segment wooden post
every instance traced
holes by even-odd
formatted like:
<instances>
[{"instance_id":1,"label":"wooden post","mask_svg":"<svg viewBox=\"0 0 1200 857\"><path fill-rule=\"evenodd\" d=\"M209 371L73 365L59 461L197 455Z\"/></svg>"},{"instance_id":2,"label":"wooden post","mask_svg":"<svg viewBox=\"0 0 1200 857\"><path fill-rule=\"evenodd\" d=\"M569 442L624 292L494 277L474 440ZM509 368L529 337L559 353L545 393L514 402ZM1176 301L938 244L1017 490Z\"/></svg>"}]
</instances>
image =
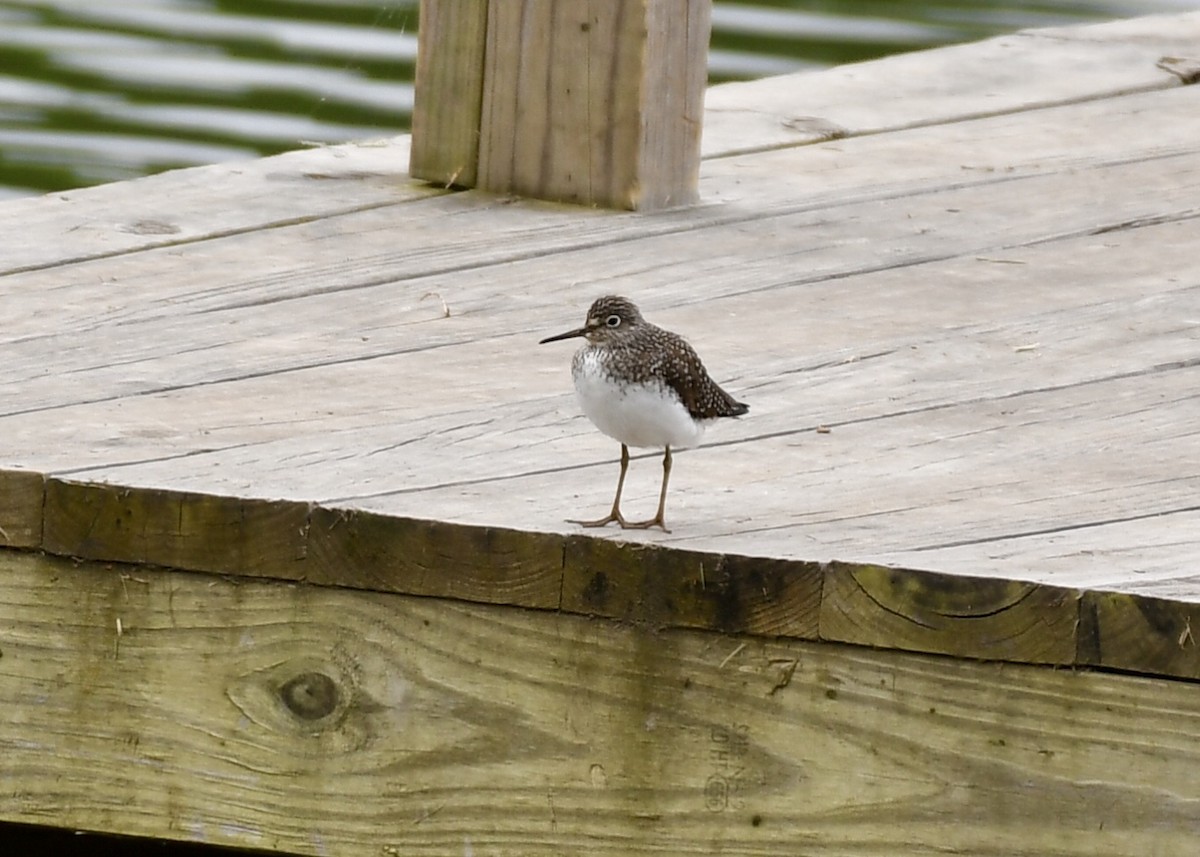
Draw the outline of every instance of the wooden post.
<instances>
[{"instance_id":1,"label":"wooden post","mask_svg":"<svg viewBox=\"0 0 1200 857\"><path fill-rule=\"evenodd\" d=\"M689 204L696 200L711 0L422 0L410 173L431 182L589 205L646 210Z\"/></svg>"},{"instance_id":2,"label":"wooden post","mask_svg":"<svg viewBox=\"0 0 1200 857\"><path fill-rule=\"evenodd\" d=\"M474 187L477 174L480 118L488 5L486 0L422 0L419 15L419 46L417 60L410 168L411 176L450 186Z\"/></svg>"}]
</instances>

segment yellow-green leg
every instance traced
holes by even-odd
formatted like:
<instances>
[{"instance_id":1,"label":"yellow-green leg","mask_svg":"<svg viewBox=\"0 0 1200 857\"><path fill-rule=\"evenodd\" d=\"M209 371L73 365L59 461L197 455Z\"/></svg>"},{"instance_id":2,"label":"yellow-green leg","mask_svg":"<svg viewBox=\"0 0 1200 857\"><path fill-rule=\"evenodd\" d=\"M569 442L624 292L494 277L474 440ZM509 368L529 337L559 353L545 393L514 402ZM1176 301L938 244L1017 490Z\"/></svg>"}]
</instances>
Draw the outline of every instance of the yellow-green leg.
<instances>
[{"instance_id":1,"label":"yellow-green leg","mask_svg":"<svg viewBox=\"0 0 1200 857\"><path fill-rule=\"evenodd\" d=\"M621 446L620 473L611 512L605 517L597 520L569 520L570 523L578 524L584 527L602 527L615 521L623 528L629 526L621 514L619 506L629 462L629 452L627 446L623 442Z\"/></svg>"},{"instance_id":2,"label":"yellow-green leg","mask_svg":"<svg viewBox=\"0 0 1200 857\"><path fill-rule=\"evenodd\" d=\"M665 532L671 532L665 525L665 503L672 464L671 450L668 444L665 450L663 462L663 476L657 513L653 519L640 522L621 522L622 528L647 529L654 526L658 526Z\"/></svg>"}]
</instances>

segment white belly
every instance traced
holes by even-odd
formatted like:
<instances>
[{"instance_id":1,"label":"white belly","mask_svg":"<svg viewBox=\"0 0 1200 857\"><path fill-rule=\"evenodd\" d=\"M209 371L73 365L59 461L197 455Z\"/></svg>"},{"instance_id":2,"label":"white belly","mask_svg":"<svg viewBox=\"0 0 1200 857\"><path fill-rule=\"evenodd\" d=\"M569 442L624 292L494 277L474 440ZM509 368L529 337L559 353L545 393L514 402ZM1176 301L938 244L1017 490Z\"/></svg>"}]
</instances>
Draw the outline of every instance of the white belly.
<instances>
[{"instance_id":1,"label":"white belly","mask_svg":"<svg viewBox=\"0 0 1200 857\"><path fill-rule=\"evenodd\" d=\"M625 386L614 383L593 359L584 359L574 373L575 386L582 409L591 422L605 434L627 445L637 447L687 447L697 445L703 434L703 426L693 419L672 391L660 384Z\"/></svg>"}]
</instances>

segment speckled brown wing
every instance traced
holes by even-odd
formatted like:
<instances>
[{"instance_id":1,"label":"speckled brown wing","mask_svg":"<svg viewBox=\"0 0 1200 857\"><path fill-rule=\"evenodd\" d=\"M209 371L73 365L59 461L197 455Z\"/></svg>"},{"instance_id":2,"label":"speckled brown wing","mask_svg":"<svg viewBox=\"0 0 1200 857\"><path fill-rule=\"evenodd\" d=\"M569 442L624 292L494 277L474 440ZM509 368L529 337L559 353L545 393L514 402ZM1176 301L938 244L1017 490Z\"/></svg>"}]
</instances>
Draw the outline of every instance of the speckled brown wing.
<instances>
[{"instance_id":1,"label":"speckled brown wing","mask_svg":"<svg viewBox=\"0 0 1200 857\"><path fill-rule=\"evenodd\" d=\"M695 350L682 338L669 332L659 329L666 356L661 372L663 379L678 395L691 416L697 420L739 416L748 412L749 406L736 400L712 380Z\"/></svg>"}]
</instances>

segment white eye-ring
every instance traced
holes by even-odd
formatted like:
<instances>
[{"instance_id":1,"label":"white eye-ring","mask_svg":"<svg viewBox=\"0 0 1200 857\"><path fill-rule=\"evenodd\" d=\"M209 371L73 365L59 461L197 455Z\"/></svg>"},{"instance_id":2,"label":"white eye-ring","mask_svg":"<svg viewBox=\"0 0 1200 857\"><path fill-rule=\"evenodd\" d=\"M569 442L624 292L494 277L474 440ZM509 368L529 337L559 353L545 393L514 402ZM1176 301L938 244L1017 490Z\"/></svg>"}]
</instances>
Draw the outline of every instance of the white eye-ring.
<instances>
[{"instance_id":1,"label":"white eye-ring","mask_svg":"<svg viewBox=\"0 0 1200 857\"><path fill-rule=\"evenodd\" d=\"M621 320L620 316L614 314L607 317L606 322L607 326L611 328L616 328L621 324Z\"/></svg>"}]
</instances>

